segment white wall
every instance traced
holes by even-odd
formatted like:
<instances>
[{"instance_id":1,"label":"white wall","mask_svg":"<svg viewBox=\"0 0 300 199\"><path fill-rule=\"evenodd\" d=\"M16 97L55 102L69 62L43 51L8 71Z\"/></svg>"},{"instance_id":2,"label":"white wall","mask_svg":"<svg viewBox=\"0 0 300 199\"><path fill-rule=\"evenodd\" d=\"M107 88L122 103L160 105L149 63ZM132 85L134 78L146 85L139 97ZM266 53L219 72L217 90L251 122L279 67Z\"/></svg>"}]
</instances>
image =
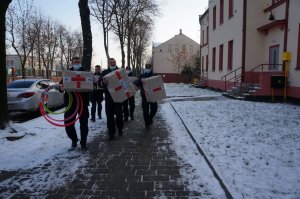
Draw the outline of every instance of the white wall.
<instances>
[{"instance_id":1,"label":"white wall","mask_svg":"<svg viewBox=\"0 0 300 199\"><path fill-rule=\"evenodd\" d=\"M266 44L266 38L271 34L266 35L265 32L261 32L256 29L271 22L268 20L270 13L264 13L264 9L268 7L268 0L252 0L251 3L249 1L247 4L246 38L246 46L245 67L245 71L248 71L261 64L268 63L269 60L264 58L268 55L269 48L268 50L268 44Z\"/></svg>"},{"instance_id":2,"label":"white wall","mask_svg":"<svg viewBox=\"0 0 300 199\"><path fill-rule=\"evenodd\" d=\"M174 36L174 37L158 46L153 49L153 72L156 73L173 73L177 74L178 72L178 68L170 61L168 60L172 59L172 54L175 54L175 46L178 45L178 50L181 51L183 45L187 46L186 47L187 52L188 56L185 61L192 59L194 55L195 56L200 54L200 45L185 35L183 34L179 34ZM190 52L190 46L193 46L193 52ZM171 47L171 52L169 52L169 44ZM180 73L182 69L181 67L179 73Z\"/></svg>"},{"instance_id":3,"label":"white wall","mask_svg":"<svg viewBox=\"0 0 300 199\"><path fill-rule=\"evenodd\" d=\"M221 77L231 72L227 69L228 42L228 41L233 40L233 62L232 71L241 66L242 54L242 39L243 5L243 0L234 0L233 7L234 16L229 19L228 16L228 1L224 0L224 21L222 25L220 25L220 15L219 17L220 11L220 1L216 1L209 4L209 18L210 22L209 33L209 71L208 75L209 79L214 80L221 80ZM223 50L223 70L219 72L219 47L220 43L224 45ZM216 64L215 71L212 71L212 49L216 46ZM216 22L216 28L217 29L213 30L213 8L216 4L217 9Z\"/></svg>"},{"instance_id":4,"label":"white wall","mask_svg":"<svg viewBox=\"0 0 300 199\"><path fill-rule=\"evenodd\" d=\"M298 38L298 34L300 21L300 1L298 0L290 0L290 9L289 22L288 26L289 26L288 36L287 47L287 51L291 52L292 54L292 59L290 63L289 72L289 78L290 86L299 87L300 87L300 72L299 70L295 70L297 62L297 55L298 41L300 38Z\"/></svg>"}]
</instances>

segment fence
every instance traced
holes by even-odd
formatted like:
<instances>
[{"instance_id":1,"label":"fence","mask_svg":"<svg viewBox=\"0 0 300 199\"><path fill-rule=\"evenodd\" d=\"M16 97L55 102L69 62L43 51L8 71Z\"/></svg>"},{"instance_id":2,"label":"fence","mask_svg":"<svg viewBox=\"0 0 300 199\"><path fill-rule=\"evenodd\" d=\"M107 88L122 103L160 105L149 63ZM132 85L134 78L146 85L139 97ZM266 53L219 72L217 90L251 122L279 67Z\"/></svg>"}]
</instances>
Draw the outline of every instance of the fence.
<instances>
[{"instance_id":1,"label":"fence","mask_svg":"<svg viewBox=\"0 0 300 199\"><path fill-rule=\"evenodd\" d=\"M56 71L40 69L30 68L31 69L25 68L25 79L34 78L34 79L39 78L45 78L50 79L56 82L60 81L60 80L62 76L62 71ZM21 68L11 67L13 68L8 69L7 72L7 83L18 79L22 79L22 72L23 72Z\"/></svg>"}]
</instances>

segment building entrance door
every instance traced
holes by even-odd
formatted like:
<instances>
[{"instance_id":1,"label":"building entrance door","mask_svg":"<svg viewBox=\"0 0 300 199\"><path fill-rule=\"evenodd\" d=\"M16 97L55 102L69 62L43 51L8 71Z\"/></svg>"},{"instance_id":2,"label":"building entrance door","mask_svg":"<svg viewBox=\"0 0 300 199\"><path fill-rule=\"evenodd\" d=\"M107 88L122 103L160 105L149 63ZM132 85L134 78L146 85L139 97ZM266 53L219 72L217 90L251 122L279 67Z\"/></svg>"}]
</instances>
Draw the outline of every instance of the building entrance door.
<instances>
[{"instance_id":1,"label":"building entrance door","mask_svg":"<svg viewBox=\"0 0 300 199\"><path fill-rule=\"evenodd\" d=\"M273 70L278 71L279 69L279 45L275 46L271 46L270 48L269 55L269 70Z\"/></svg>"}]
</instances>

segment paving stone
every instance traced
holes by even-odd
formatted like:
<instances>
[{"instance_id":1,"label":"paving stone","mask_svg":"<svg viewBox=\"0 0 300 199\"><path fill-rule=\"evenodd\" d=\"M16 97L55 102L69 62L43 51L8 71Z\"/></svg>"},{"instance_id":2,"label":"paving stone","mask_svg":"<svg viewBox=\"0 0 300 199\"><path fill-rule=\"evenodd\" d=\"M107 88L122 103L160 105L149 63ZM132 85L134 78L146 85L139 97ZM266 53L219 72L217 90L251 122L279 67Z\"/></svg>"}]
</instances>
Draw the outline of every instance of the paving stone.
<instances>
[{"instance_id":1,"label":"paving stone","mask_svg":"<svg viewBox=\"0 0 300 199\"><path fill-rule=\"evenodd\" d=\"M50 190L43 195L37 197L32 193L24 191L16 195L12 198L45 198L50 199L55 198L60 198L64 199L71 198L81 199L122 198L120 199L133 198L203 198L210 197L210 193L204 188L198 192L187 190L186 182L179 173L183 166L178 164L179 160L173 148L171 140L168 137L169 132L164 121L158 113L155 119L154 124L150 129L146 130L144 124L141 107L140 100L141 99L137 98L135 116L135 121L129 121L124 124L124 134L121 138L116 134L116 139L111 142L107 142L108 138L107 131L101 132L93 141L88 143L88 150L86 153L89 159L87 163L76 171L73 176L69 176L65 185L54 190ZM28 179L30 173L41 172L48 169L46 164L41 167L21 172L0 172L0 182L6 179L12 178L17 176L16 180ZM13 193L18 187L11 186L9 191ZM7 187L0 187L0 194L8 189Z\"/></svg>"}]
</instances>

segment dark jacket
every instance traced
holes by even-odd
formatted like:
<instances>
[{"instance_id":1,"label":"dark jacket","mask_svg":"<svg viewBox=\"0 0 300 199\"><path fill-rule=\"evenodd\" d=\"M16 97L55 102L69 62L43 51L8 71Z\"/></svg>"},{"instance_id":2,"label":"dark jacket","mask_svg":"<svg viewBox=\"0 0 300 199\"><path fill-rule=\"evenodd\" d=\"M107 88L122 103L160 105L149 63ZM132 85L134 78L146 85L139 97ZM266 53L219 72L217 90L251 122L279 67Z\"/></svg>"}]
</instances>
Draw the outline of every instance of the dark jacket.
<instances>
[{"instance_id":1,"label":"dark jacket","mask_svg":"<svg viewBox=\"0 0 300 199\"><path fill-rule=\"evenodd\" d=\"M134 83L140 90L140 94L142 98L142 99L146 99L145 93L142 81L143 78L148 78L153 76L155 75L151 72L152 73L144 73L140 75L136 81L134 81Z\"/></svg>"},{"instance_id":2,"label":"dark jacket","mask_svg":"<svg viewBox=\"0 0 300 199\"><path fill-rule=\"evenodd\" d=\"M91 98L98 99L98 98L102 98L103 101L103 94L104 90L103 86L102 81L99 81L101 77L101 73L99 74L94 73L94 75L98 75L99 77L99 79L97 83L94 82L94 89L92 93L91 94Z\"/></svg>"}]
</instances>

